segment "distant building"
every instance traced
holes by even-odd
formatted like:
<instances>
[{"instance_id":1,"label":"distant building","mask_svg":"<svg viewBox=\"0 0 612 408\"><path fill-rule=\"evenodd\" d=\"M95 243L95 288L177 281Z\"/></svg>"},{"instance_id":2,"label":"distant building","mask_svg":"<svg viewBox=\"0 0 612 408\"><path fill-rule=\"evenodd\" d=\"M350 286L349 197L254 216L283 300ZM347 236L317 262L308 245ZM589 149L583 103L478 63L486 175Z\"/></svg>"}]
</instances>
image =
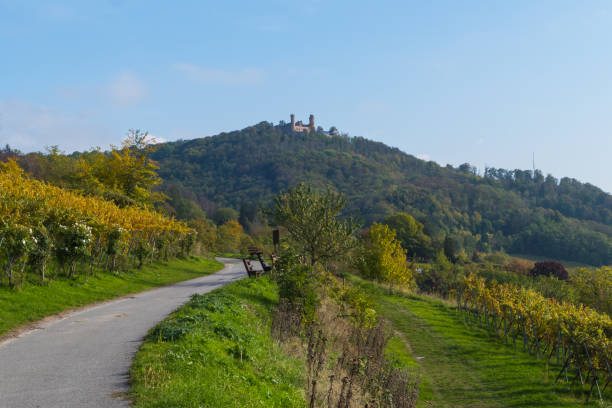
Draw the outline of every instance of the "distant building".
<instances>
[{"instance_id":1,"label":"distant building","mask_svg":"<svg viewBox=\"0 0 612 408\"><path fill-rule=\"evenodd\" d=\"M290 115L291 119L291 130L295 132L314 132L315 130L315 124L314 115L311 114L309 117L309 122L307 126L302 123L302 121L295 122L295 116L296 115L292 114Z\"/></svg>"}]
</instances>

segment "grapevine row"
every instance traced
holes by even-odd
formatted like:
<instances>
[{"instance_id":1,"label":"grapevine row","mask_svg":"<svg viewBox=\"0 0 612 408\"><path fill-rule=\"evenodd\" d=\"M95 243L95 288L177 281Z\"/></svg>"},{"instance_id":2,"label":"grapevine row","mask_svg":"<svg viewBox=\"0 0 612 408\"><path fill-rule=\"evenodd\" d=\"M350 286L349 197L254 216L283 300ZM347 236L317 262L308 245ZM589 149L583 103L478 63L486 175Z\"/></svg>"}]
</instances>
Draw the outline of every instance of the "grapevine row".
<instances>
[{"instance_id":1,"label":"grapevine row","mask_svg":"<svg viewBox=\"0 0 612 408\"><path fill-rule=\"evenodd\" d=\"M141 265L155 257L164 258L188 251L195 241L194 232L184 224L150 210L131 207L121 208L111 202L95 197L89 197L35 180L30 179L17 171L2 171L0 175L0 262L10 285L14 286L22 281L26 270L36 270L44 278L45 269L50 260L54 260L70 277L74 274L77 264L88 265L92 272L94 267L107 268L113 270L134 263Z\"/></svg>"},{"instance_id":2,"label":"grapevine row","mask_svg":"<svg viewBox=\"0 0 612 408\"><path fill-rule=\"evenodd\" d=\"M516 347L517 338L525 350L548 360L556 358L561 368L555 380L578 380L591 385L591 392L596 389L600 396L612 379L611 361L612 355L612 343L609 338L612 333L612 321L608 315L599 313L589 308L546 298L534 290L523 288L508 284L487 284L484 279L471 274L461 280L457 294L457 307L470 318L485 323L488 329L505 338L506 342L512 341Z\"/></svg>"}]
</instances>

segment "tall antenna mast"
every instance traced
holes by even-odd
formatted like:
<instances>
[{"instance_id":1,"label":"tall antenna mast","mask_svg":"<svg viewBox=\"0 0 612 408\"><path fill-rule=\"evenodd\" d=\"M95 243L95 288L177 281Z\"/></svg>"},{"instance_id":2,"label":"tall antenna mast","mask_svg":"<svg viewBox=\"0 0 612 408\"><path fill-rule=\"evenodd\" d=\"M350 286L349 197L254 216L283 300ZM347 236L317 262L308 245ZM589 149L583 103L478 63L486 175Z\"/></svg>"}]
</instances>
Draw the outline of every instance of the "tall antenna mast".
<instances>
[{"instance_id":1,"label":"tall antenna mast","mask_svg":"<svg viewBox=\"0 0 612 408\"><path fill-rule=\"evenodd\" d=\"M532 165L533 163L533 174L535 175L536 168L535 165L535 152L533 152Z\"/></svg>"}]
</instances>

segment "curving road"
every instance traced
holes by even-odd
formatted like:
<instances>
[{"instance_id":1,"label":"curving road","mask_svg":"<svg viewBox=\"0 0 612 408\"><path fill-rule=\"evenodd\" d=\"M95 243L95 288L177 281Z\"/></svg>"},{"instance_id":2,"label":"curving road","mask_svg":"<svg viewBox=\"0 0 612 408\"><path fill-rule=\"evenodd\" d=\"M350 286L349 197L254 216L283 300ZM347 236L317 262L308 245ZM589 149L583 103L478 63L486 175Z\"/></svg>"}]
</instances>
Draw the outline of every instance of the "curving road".
<instances>
[{"instance_id":1,"label":"curving road","mask_svg":"<svg viewBox=\"0 0 612 408\"><path fill-rule=\"evenodd\" d=\"M0 343L0 408L46 408L91 407L100 408L129 407L129 403L121 396L129 389L128 374L132 359L148 330L185 302L195 293L205 293L247 276L242 261L218 258L227 265L219 273L126 297L74 312L63 318L49 321L15 339Z\"/></svg>"}]
</instances>

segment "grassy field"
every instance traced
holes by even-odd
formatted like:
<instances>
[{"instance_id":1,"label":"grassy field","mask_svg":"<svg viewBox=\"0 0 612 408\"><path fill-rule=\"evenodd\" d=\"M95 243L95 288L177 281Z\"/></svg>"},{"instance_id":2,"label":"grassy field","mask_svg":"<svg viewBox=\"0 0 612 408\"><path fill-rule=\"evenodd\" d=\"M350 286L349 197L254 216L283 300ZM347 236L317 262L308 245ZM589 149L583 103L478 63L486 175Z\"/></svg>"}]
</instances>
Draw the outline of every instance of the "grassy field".
<instances>
[{"instance_id":1,"label":"grassy field","mask_svg":"<svg viewBox=\"0 0 612 408\"><path fill-rule=\"evenodd\" d=\"M390 349L397 357L407 352L412 358L403 358L405 364L419 365L422 377L419 407L584 407L584 396L575 396L564 383L552 383L558 371L547 367L545 362L506 345L498 339L490 336L486 330L466 325L453 307L435 299L415 296L390 296L387 291L372 283L356 280L358 284L374 295L380 313L390 320L396 334L390 343ZM587 406L601 406L593 402Z\"/></svg>"},{"instance_id":2,"label":"grassy field","mask_svg":"<svg viewBox=\"0 0 612 408\"><path fill-rule=\"evenodd\" d=\"M17 327L66 310L109 299L119 296L194 278L212 273L221 269L223 264L214 260L193 257L188 259L178 259L163 263L159 262L143 268L117 274L105 273L99 273L94 276L79 275L74 279L59 278L47 281L42 285L26 284L18 290L11 290L5 287L0 287L0 336Z\"/></svg>"},{"instance_id":3,"label":"grassy field","mask_svg":"<svg viewBox=\"0 0 612 408\"><path fill-rule=\"evenodd\" d=\"M189 302L152 330L135 358L131 371L132 397L136 407L304 407L303 377L304 367L302 363L284 354L270 335L269 325L272 311L277 303L276 286L265 278L242 280L204 295L197 295Z\"/></svg>"}]
</instances>

